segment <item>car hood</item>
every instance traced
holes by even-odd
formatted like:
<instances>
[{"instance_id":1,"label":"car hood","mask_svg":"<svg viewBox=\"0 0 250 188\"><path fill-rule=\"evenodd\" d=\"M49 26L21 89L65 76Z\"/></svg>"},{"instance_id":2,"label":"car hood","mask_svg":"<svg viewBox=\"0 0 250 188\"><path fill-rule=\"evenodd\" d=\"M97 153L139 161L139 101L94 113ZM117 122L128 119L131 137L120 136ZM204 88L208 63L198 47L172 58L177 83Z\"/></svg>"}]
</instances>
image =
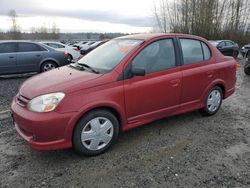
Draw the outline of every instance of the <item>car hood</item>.
<instances>
[{"instance_id":1,"label":"car hood","mask_svg":"<svg viewBox=\"0 0 250 188\"><path fill-rule=\"evenodd\" d=\"M98 82L94 82L94 84L88 84L88 83L101 77L104 74L97 74L85 71L80 71L66 66L57 69L46 72L33 77L24 82L19 91L20 94L25 97L31 99L37 96L50 93L56 92L60 92L69 93L86 88L87 87L92 87L96 84L98 84Z\"/></svg>"}]
</instances>

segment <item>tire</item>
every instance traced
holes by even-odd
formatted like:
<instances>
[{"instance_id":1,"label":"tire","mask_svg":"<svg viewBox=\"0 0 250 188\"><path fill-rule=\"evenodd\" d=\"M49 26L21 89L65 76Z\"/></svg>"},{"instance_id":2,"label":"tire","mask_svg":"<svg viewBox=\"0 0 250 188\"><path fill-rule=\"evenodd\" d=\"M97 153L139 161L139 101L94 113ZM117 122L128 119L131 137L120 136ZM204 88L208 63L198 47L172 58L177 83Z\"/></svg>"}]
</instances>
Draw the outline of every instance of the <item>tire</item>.
<instances>
[{"instance_id":1,"label":"tire","mask_svg":"<svg viewBox=\"0 0 250 188\"><path fill-rule=\"evenodd\" d=\"M205 107L202 109L200 111L203 116L211 116L217 113L221 106L223 98L223 93L221 88L217 86L214 87L214 88L210 90L205 100Z\"/></svg>"},{"instance_id":2,"label":"tire","mask_svg":"<svg viewBox=\"0 0 250 188\"><path fill-rule=\"evenodd\" d=\"M250 75L250 67L246 67L245 66L244 71L246 75Z\"/></svg>"},{"instance_id":3,"label":"tire","mask_svg":"<svg viewBox=\"0 0 250 188\"><path fill-rule=\"evenodd\" d=\"M90 112L83 116L77 124L74 130L73 135L73 145L74 149L77 153L89 156L93 156L98 155L107 151L110 147L116 140L118 136L119 132L119 123L117 119L114 114L107 110L103 109L99 109Z\"/></svg>"},{"instance_id":4,"label":"tire","mask_svg":"<svg viewBox=\"0 0 250 188\"><path fill-rule=\"evenodd\" d=\"M71 62L72 62L73 58L71 54L68 54L68 61Z\"/></svg>"},{"instance_id":5,"label":"tire","mask_svg":"<svg viewBox=\"0 0 250 188\"><path fill-rule=\"evenodd\" d=\"M56 68L59 66L57 64L51 61L48 61L46 62L41 65L40 72L45 72Z\"/></svg>"},{"instance_id":6,"label":"tire","mask_svg":"<svg viewBox=\"0 0 250 188\"><path fill-rule=\"evenodd\" d=\"M232 57L233 55L234 59L238 59L237 58L239 54L239 52L237 51L233 51Z\"/></svg>"}]
</instances>

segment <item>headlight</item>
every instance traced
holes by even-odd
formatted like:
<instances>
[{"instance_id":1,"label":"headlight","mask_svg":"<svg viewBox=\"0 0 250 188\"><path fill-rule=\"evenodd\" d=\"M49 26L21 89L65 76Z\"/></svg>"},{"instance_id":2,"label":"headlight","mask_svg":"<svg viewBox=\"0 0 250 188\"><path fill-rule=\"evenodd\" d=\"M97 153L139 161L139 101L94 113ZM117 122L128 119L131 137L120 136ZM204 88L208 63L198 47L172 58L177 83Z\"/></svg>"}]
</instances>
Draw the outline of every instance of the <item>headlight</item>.
<instances>
[{"instance_id":1,"label":"headlight","mask_svg":"<svg viewBox=\"0 0 250 188\"><path fill-rule=\"evenodd\" d=\"M54 93L42 95L35 98L31 100L28 104L28 108L30 111L41 112L49 112L54 110L64 97L65 95L64 93L58 92L59 93Z\"/></svg>"},{"instance_id":2,"label":"headlight","mask_svg":"<svg viewBox=\"0 0 250 188\"><path fill-rule=\"evenodd\" d=\"M242 47L242 50L246 49L244 48L246 47Z\"/></svg>"}]
</instances>

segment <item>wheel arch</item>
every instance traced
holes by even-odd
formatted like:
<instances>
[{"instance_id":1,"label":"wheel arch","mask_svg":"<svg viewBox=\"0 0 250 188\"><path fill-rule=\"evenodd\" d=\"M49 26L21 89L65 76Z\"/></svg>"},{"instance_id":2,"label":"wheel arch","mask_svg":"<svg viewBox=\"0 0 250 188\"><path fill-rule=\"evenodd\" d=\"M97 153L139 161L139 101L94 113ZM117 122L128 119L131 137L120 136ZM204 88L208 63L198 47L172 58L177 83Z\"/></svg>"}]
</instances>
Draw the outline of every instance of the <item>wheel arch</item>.
<instances>
[{"instance_id":1,"label":"wheel arch","mask_svg":"<svg viewBox=\"0 0 250 188\"><path fill-rule=\"evenodd\" d=\"M213 87L217 86L221 88L223 93L223 99L227 98L226 97L226 85L224 81L222 80L215 80L215 81L209 84L209 85L205 90L202 96L202 101L203 101L205 100L208 93Z\"/></svg>"},{"instance_id":2,"label":"wheel arch","mask_svg":"<svg viewBox=\"0 0 250 188\"><path fill-rule=\"evenodd\" d=\"M43 59L40 63L40 69L42 65L47 62L53 62L57 64L58 67L60 65L59 61L54 58L47 58Z\"/></svg>"},{"instance_id":3,"label":"wheel arch","mask_svg":"<svg viewBox=\"0 0 250 188\"><path fill-rule=\"evenodd\" d=\"M216 84L214 87L216 87L217 86L221 88L223 96L223 99L225 99L225 92L226 94L225 86L221 83Z\"/></svg>"},{"instance_id":4,"label":"wheel arch","mask_svg":"<svg viewBox=\"0 0 250 188\"><path fill-rule=\"evenodd\" d=\"M65 133L66 135L66 139L72 141L74 130L77 124L81 119L83 116L90 112L94 110L100 109L104 109L109 111L114 114L117 119L119 123L119 131L122 131L125 123L124 118L123 118L125 114L120 110L118 106L112 104L108 104L96 105L93 104L93 105L84 106L84 109L79 111L74 117L70 120L69 125L66 129Z\"/></svg>"}]
</instances>

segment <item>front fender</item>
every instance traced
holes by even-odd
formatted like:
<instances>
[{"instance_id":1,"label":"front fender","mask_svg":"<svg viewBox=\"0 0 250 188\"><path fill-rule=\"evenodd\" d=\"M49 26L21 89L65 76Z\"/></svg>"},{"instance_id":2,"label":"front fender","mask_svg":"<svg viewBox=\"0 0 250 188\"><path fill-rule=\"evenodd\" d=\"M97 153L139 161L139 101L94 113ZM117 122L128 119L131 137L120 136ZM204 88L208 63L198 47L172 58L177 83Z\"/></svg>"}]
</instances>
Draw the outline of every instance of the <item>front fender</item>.
<instances>
[{"instance_id":1,"label":"front fender","mask_svg":"<svg viewBox=\"0 0 250 188\"><path fill-rule=\"evenodd\" d=\"M95 102L86 104L76 112L69 122L69 123L65 131L65 136L66 140L71 141L72 141L72 137L74 128L77 123L80 119L82 117L88 112L94 109L99 108L111 108L115 110L120 116L121 129L123 129L123 125L127 124L126 123L125 116L126 118L125 113L122 109L122 107L115 103L111 101L97 101Z\"/></svg>"}]
</instances>

